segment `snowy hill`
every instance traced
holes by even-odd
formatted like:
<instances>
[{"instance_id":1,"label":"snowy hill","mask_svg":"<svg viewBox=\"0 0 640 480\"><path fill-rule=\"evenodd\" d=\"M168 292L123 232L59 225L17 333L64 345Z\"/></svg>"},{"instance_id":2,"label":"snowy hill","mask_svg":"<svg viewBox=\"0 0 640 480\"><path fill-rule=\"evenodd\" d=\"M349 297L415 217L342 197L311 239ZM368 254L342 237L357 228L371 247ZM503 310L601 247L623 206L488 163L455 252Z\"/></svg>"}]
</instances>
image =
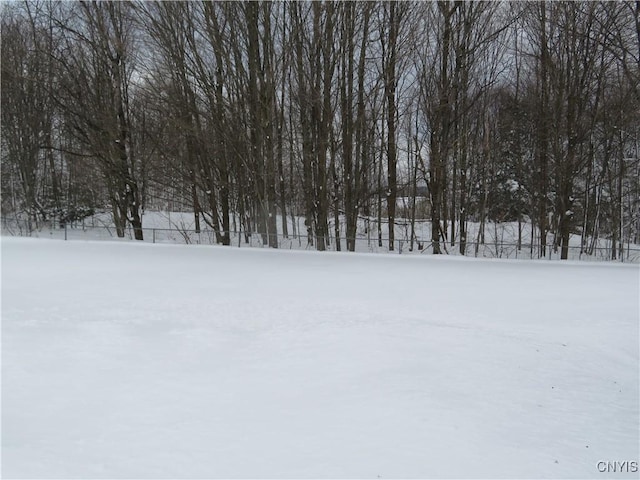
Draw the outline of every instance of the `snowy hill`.
<instances>
[{"instance_id":1,"label":"snowy hill","mask_svg":"<svg viewBox=\"0 0 640 480\"><path fill-rule=\"evenodd\" d=\"M450 257L350 254L133 243L60 241L2 237L2 475L7 478L379 478L637 478L637 472L601 473L602 462L638 462L639 409L639 267L626 265L484 260Z\"/></svg>"}]
</instances>

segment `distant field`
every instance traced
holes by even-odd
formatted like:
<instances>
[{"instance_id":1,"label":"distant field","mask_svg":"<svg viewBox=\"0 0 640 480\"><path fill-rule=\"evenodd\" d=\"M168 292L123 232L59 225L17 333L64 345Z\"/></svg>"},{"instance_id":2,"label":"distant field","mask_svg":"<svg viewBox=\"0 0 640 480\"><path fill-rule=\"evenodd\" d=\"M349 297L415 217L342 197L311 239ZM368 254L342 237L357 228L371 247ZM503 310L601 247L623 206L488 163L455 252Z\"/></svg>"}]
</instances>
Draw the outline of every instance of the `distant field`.
<instances>
[{"instance_id":1,"label":"distant field","mask_svg":"<svg viewBox=\"0 0 640 480\"><path fill-rule=\"evenodd\" d=\"M467 235L466 256L485 258L539 259L539 240L535 231L533 241L530 224L517 222L487 223L484 230L484 242L479 241L478 232L480 225L469 221ZM216 244L216 237L212 229L201 219L199 234L195 230L196 225L193 213L183 212L163 212L152 211L144 213L143 222L144 241L154 243L191 244ZM26 226L3 218L2 235L25 235L45 238L88 240L113 240L117 238L111 215L103 212L74 223L65 230L55 223L42 224L39 230L29 233ZM411 242L411 229L409 220L397 218L395 230L394 253L411 254L432 254L431 237L431 223L427 220L415 220L413 242ZM363 253L388 253L388 223L382 222L382 246L378 241L378 224L375 218L368 219L360 218L356 241L356 251ZM303 217L287 218L287 236L284 233L281 216L277 218L278 233L278 247L287 250L315 250L314 245L308 242ZM591 254L580 248L581 240L580 235L573 235L570 240L569 260L611 261L611 240L604 238L597 241ZM231 245L239 247L264 247L263 237L256 233L246 237L237 223L231 234ZM640 263L640 245L626 243L623 261L629 263ZM447 255L460 255L459 231L453 246L450 241L441 243L442 248ZM561 251L548 247L544 258L550 260L559 260ZM341 221L340 250L346 250L344 217ZM331 222L329 250L337 250L334 234L335 230ZM134 238L130 226L126 233L125 239ZM553 235L549 233L548 245L553 244ZM616 260L621 261L619 251Z\"/></svg>"}]
</instances>

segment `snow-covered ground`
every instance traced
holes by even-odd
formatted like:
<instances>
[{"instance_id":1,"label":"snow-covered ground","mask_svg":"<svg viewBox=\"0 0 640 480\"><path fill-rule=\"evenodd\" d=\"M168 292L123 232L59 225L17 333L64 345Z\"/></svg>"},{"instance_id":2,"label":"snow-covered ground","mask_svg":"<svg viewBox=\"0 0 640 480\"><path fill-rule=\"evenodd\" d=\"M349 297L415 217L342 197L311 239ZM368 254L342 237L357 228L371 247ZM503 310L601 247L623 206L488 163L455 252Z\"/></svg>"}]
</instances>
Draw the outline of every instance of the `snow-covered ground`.
<instances>
[{"instance_id":1,"label":"snow-covered ground","mask_svg":"<svg viewBox=\"0 0 640 480\"><path fill-rule=\"evenodd\" d=\"M4 478L338 478L638 478L638 472L600 473L606 462L639 462L639 267L625 265L486 260L447 257L350 254L137 243L60 241L2 237L2 471Z\"/></svg>"}]
</instances>

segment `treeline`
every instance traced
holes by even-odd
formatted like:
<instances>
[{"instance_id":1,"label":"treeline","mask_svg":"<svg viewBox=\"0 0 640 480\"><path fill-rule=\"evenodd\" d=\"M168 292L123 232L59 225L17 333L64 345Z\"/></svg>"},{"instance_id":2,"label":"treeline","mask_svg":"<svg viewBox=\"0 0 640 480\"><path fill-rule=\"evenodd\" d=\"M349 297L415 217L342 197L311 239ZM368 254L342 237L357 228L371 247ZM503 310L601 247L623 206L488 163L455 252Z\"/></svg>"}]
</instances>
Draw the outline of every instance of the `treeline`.
<instances>
[{"instance_id":1,"label":"treeline","mask_svg":"<svg viewBox=\"0 0 640 480\"><path fill-rule=\"evenodd\" d=\"M640 234L640 2L291 2L63 2L32 0L2 5L2 216L26 219L35 229L42 221L67 221L109 208L120 236L131 226L137 239L143 239L142 221L144 209L192 209L197 230L204 221L222 244L229 244L231 230L262 235L265 244L278 247L278 230L289 236L287 217L304 216L309 241L321 251L333 240L336 248L354 249L359 217L376 218L390 228L376 232L393 249L398 198L408 201L406 212L412 227L417 216L419 192L425 192L434 253L443 252L445 243L466 252L468 222L479 222L478 236L483 237L485 222L517 221L530 224L541 255L550 247L567 257L570 235L581 234L583 251L590 252L599 238L611 239L614 259L626 241L638 242Z\"/></svg>"}]
</instances>

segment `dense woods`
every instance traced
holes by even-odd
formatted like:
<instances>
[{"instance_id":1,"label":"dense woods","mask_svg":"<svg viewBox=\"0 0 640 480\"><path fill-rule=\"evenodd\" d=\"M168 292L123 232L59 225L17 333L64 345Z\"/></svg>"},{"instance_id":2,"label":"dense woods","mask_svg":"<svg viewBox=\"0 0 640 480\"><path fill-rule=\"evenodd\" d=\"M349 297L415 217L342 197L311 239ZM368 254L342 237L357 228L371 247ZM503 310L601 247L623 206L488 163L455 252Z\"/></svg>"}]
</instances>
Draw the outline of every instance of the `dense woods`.
<instances>
[{"instance_id":1,"label":"dense woods","mask_svg":"<svg viewBox=\"0 0 640 480\"><path fill-rule=\"evenodd\" d=\"M521 230L528 227L540 256L552 247L567 259L570 235L581 237L581 250L588 254L602 237L610 240L614 260L628 242L640 243L640 2L332 2L61 2L38 0L2 5L1 116L2 215L27 221L32 229L47 221L66 222L100 211L110 211L120 236L129 228L142 240L144 210L192 210L196 229L212 228L218 243L229 244L231 230L261 236L263 244L278 248L279 235L305 234L315 249L354 249L358 228L377 218L377 240L394 250L394 224L401 218L413 227L417 217L430 219L432 252L468 251L468 243L483 241L485 225L491 222L518 222ZM304 232L292 231L287 218L304 218ZM470 221L479 225L476 238L468 238Z\"/></svg>"}]
</instances>

